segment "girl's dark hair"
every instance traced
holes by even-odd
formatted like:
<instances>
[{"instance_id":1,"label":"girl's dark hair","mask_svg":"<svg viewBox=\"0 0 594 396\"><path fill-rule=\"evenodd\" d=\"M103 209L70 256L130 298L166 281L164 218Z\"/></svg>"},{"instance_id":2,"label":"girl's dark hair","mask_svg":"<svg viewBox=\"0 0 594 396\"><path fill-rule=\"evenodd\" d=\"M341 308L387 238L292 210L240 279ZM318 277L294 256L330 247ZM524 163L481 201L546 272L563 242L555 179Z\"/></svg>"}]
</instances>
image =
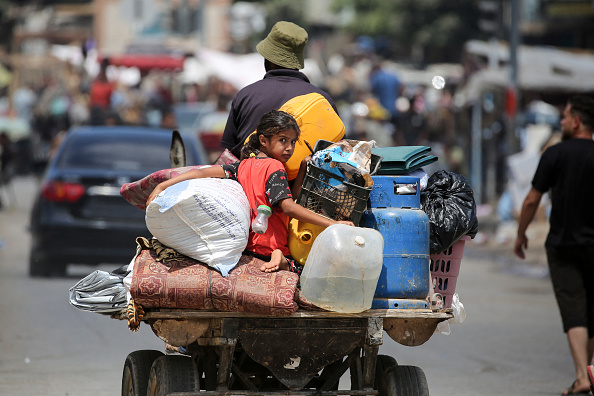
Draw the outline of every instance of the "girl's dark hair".
<instances>
[{"instance_id":1,"label":"girl's dark hair","mask_svg":"<svg viewBox=\"0 0 594 396\"><path fill-rule=\"evenodd\" d=\"M241 148L241 160L249 158L252 153L257 154L259 153L260 143L259 137L264 136L268 139L282 131L291 130L295 130L297 133L297 137L299 137L300 131L299 127L295 119L289 114L283 111L277 110L272 110L264 115L261 119L257 127L256 132L250 135L248 142Z\"/></svg>"}]
</instances>

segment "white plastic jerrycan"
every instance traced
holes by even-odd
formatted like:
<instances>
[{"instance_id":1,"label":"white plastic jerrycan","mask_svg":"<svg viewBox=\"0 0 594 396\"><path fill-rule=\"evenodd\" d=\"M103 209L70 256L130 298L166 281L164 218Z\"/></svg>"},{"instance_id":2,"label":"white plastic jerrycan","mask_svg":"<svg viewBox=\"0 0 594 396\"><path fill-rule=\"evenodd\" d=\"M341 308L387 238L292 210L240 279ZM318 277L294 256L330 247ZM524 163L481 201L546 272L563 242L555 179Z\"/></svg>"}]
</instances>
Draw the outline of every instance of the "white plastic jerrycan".
<instances>
[{"instance_id":1,"label":"white plastic jerrycan","mask_svg":"<svg viewBox=\"0 0 594 396\"><path fill-rule=\"evenodd\" d=\"M357 313L371 308L375 291L382 267L384 241L381 233L374 229L349 226L341 224L335 224L322 231L315 240L309 254L300 279L302 295L311 303L328 310L345 313Z\"/></svg>"}]
</instances>

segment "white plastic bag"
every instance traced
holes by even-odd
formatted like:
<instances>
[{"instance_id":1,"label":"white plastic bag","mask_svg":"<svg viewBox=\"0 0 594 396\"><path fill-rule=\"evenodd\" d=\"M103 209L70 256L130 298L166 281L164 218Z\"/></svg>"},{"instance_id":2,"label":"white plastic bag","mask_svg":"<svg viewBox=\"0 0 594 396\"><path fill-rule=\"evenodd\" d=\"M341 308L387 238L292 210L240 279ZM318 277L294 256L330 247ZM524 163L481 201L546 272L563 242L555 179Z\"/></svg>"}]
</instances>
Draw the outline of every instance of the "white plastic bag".
<instances>
[{"instance_id":1,"label":"white plastic bag","mask_svg":"<svg viewBox=\"0 0 594 396\"><path fill-rule=\"evenodd\" d=\"M373 171L371 168L371 160L372 148L376 146L376 142L372 140L370 141L359 141L353 148L353 152L348 155L348 160L353 162L357 164L358 170L362 173L369 173Z\"/></svg>"},{"instance_id":2,"label":"white plastic bag","mask_svg":"<svg viewBox=\"0 0 594 396\"><path fill-rule=\"evenodd\" d=\"M461 323L465 320L466 316L465 310L463 305L460 301L458 294L454 293L452 297L452 302L451 307L453 311L453 318L438 323L435 333L440 333L446 335L450 335L450 324L457 324Z\"/></svg>"},{"instance_id":3,"label":"white plastic bag","mask_svg":"<svg viewBox=\"0 0 594 396\"><path fill-rule=\"evenodd\" d=\"M146 224L152 235L165 245L174 249L182 254L202 262L219 270L224 277L238 262L247 244L250 224L250 211L249 202L240 183L229 179L204 178L188 180L178 183L166 189L149 204L146 210Z\"/></svg>"},{"instance_id":4,"label":"white plastic bag","mask_svg":"<svg viewBox=\"0 0 594 396\"><path fill-rule=\"evenodd\" d=\"M137 253L132 259L127 268L128 274L124 277L123 282L123 284L126 290L126 295L127 303L129 303L132 297L131 296L131 291L130 293L133 276L133 274L134 268L137 255Z\"/></svg>"},{"instance_id":5,"label":"white plastic bag","mask_svg":"<svg viewBox=\"0 0 594 396\"><path fill-rule=\"evenodd\" d=\"M453 293L455 294L452 297L452 302L451 307L453 310L453 314L455 316L447 321L451 324L457 324L461 323L465 320L466 316L464 306L461 302L457 293Z\"/></svg>"}]
</instances>

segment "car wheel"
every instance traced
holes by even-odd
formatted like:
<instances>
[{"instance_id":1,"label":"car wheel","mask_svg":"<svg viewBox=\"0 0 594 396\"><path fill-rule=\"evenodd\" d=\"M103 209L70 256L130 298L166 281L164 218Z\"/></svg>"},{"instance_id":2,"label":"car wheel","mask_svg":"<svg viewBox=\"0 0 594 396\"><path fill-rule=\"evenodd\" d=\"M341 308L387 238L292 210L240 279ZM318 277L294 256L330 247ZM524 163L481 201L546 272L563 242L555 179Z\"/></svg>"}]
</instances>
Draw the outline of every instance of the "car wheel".
<instances>
[{"instance_id":1,"label":"car wheel","mask_svg":"<svg viewBox=\"0 0 594 396\"><path fill-rule=\"evenodd\" d=\"M179 392L196 392L200 390L198 372L191 357L172 355L166 355L156 359L153 364L150 371L147 392L147 396L164 396L170 393Z\"/></svg>"},{"instance_id":2,"label":"car wheel","mask_svg":"<svg viewBox=\"0 0 594 396\"><path fill-rule=\"evenodd\" d=\"M154 350L139 350L131 353L127 356L123 371L121 396L146 396L150 371L153 363L159 357L163 356L162 352Z\"/></svg>"}]
</instances>

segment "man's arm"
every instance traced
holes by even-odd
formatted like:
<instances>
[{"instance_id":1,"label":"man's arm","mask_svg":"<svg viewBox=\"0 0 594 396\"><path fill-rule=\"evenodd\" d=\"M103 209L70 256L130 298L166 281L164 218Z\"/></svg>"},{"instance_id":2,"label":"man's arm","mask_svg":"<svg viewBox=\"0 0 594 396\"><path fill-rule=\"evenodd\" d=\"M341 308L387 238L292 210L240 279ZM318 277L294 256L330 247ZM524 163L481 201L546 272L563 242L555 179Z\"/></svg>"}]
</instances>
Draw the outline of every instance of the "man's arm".
<instances>
[{"instance_id":1,"label":"man's arm","mask_svg":"<svg viewBox=\"0 0 594 396\"><path fill-rule=\"evenodd\" d=\"M220 144L221 147L231 150L236 146L237 142L237 131L234 118L235 118L233 107L231 107L225 127L223 133Z\"/></svg>"},{"instance_id":2,"label":"man's arm","mask_svg":"<svg viewBox=\"0 0 594 396\"><path fill-rule=\"evenodd\" d=\"M534 217L540 203L543 193L532 187L524 200L520 214L517 235L514 247L514 252L519 258L524 259L525 255L524 251L528 246L528 239L525 234L528 227Z\"/></svg>"}]
</instances>

